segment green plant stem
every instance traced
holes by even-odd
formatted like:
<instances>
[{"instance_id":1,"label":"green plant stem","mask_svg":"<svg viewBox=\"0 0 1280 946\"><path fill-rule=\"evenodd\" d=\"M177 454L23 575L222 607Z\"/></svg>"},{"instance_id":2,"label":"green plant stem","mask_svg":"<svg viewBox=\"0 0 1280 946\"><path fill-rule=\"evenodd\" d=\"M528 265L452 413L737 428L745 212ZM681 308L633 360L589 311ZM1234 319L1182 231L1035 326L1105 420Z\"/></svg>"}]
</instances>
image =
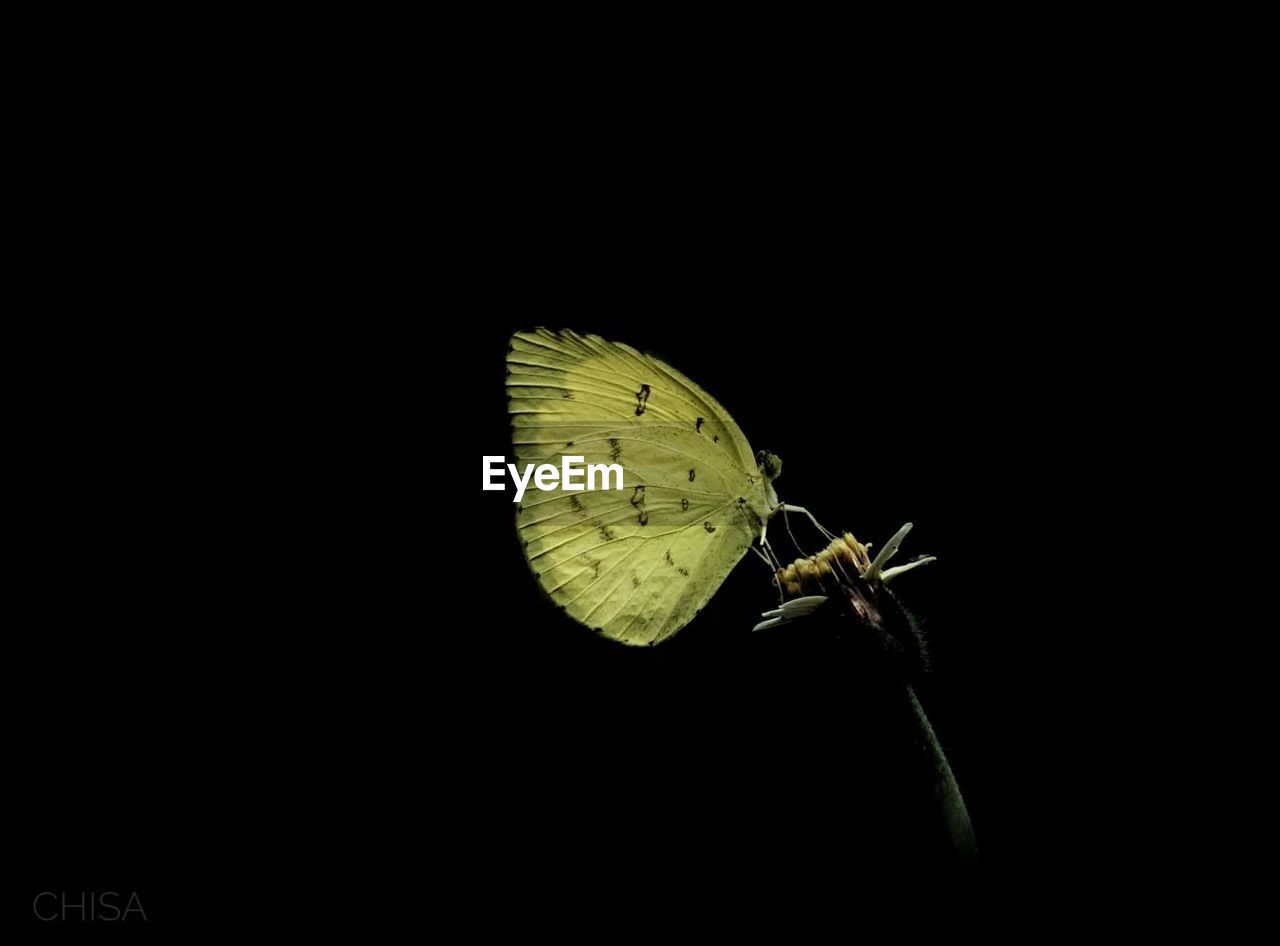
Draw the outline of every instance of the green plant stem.
<instances>
[{"instance_id":1,"label":"green plant stem","mask_svg":"<svg viewBox=\"0 0 1280 946\"><path fill-rule=\"evenodd\" d=\"M976 865L978 850L970 818L958 784L929 720L912 687L908 684L905 689L913 709L922 743L928 752L935 782L935 796L946 824L954 849L963 862Z\"/></svg>"}]
</instances>

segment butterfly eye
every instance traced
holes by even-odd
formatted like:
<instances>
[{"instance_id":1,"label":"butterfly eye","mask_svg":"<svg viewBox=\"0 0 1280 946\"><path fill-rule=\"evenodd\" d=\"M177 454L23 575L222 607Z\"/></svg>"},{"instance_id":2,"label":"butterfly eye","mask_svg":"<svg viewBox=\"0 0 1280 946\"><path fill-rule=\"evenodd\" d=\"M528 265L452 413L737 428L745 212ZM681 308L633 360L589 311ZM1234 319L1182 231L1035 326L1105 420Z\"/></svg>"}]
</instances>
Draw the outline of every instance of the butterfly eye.
<instances>
[{"instance_id":1,"label":"butterfly eye","mask_svg":"<svg viewBox=\"0 0 1280 946\"><path fill-rule=\"evenodd\" d=\"M756 460L759 470L763 473L767 480L771 480L777 478L780 474L782 463L781 458L770 451L761 449L756 454Z\"/></svg>"}]
</instances>

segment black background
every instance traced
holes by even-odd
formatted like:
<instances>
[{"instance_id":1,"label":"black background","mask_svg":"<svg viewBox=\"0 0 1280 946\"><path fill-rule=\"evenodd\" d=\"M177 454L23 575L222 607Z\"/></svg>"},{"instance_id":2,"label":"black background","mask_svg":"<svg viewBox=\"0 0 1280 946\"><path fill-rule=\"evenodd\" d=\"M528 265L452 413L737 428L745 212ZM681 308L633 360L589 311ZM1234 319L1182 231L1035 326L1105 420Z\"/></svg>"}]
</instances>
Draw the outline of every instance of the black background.
<instances>
[{"instance_id":1,"label":"black background","mask_svg":"<svg viewBox=\"0 0 1280 946\"><path fill-rule=\"evenodd\" d=\"M466 376L476 380L476 413L463 415L478 455L510 454L500 378L509 332L539 325L597 332L657 354L699 381L735 415L752 443L784 457L779 494L869 541L883 542L902 521L916 522L908 547L941 560L902 581L902 597L924 620L935 663L920 691L967 795L984 857L984 879L1000 904L1137 904L1178 868L1163 846L1160 807L1147 782L1157 767L1148 681L1159 673L1148 615L1157 607L1099 572L1110 541L1128 558L1119 523L1136 523L1134 441L1151 435L1151 416L1126 388L1137 337L1115 323L1114 285L1086 259L1113 237L1098 227L1095 200L1112 201L1111 180L1051 144L1062 117L1050 102L972 77L941 93L931 80L896 85L892 94L735 87L680 100L644 89L608 101L614 119L583 135L575 111L518 122L513 147L565 137L573 190L524 184L506 212L526 253L503 254L476 284ZM771 594L759 563L744 561L700 619L655 654L633 653L592 640L542 601L513 541L510 494L482 493L461 502L485 525L453 569L485 576L475 611L479 712L500 799L523 784L499 830L578 853L578 837L604 835L565 876L595 892L592 877L692 857L698 867L667 869L668 884L684 891L755 891L780 911L815 900L837 910L868 903L865 885L934 875L927 842L877 833L900 817L868 784L903 777L876 769L875 704L858 704L856 667L843 687L825 663L747 638ZM546 180L563 182L558 152L554 170L537 163Z\"/></svg>"},{"instance_id":2,"label":"black background","mask_svg":"<svg viewBox=\"0 0 1280 946\"><path fill-rule=\"evenodd\" d=\"M369 79L369 95L298 102L290 122L256 92L191 82L162 95L144 70L115 113L74 82L64 96L80 106L105 179L127 183L128 202L65 174L60 208L100 233L70 277L50 266L54 314L19 351L42 382L29 413L32 534L16 573L25 625L11 662L21 856L9 906L21 917L37 890L138 890L157 930L214 925L458 916L482 929L611 929L691 915L696 923L824 920L874 908L886 887L930 913L924 877L1006 917L1148 902L1192 857L1170 841L1157 780L1159 637L1179 630L1154 614L1154 581L1138 556L1122 587L1101 568L1138 533L1157 544L1139 472L1169 408L1150 328L1126 319L1141 258L1125 228L1144 198L1144 131L1095 88L1018 80L1027 67L954 57L908 68L886 52L839 78L728 71L676 77L655 68L599 85L549 67L532 82L478 70L452 82ZM762 567L746 559L699 618L663 648L636 652L590 638L542 600L515 541L511 495L479 490L479 457L510 453L502 383L509 333L539 325L597 332L660 356L699 382L730 410L752 443L784 457L779 495L876 544L910 519L909 549L940 561L901 580L901 597L924 622L934 666L917 688L967 796L984 859L979 875L958 881L900 798L910 791L865 672L747 632L772 599ZM60 312L107 299L110 314L97 324L59 323ZM132 157L163 139L179 157L141 167Z\"/></svg>"}]
</instances>

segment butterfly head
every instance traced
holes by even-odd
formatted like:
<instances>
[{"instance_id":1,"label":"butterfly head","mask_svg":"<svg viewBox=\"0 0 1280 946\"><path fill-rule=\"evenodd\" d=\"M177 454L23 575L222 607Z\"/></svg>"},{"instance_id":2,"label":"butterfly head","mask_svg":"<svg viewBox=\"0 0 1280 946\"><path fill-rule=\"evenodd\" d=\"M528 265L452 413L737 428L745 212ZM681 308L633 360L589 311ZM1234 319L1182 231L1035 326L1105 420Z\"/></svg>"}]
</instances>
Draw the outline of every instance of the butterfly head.
<instances>
[{"instance_id":1,"label":"butterfly head","mask_svg":"<svg viewBox=\"0 0 1280 946\"><path fill-rule=\"evenodd\" d=\"M756 459L759 471L763 474L768 483L780 476L782 461L780 457L768 450L759 450L756 454Z\"/></svg>"}]
</instances>

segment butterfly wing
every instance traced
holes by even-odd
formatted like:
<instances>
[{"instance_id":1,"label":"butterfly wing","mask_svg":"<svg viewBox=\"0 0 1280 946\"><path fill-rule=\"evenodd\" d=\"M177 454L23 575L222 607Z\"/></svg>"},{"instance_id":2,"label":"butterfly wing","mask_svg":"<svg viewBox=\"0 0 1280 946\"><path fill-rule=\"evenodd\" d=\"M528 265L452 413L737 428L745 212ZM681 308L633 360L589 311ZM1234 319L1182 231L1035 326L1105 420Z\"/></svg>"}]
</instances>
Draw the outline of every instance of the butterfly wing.
<instances>
[{"instance_id":1,"label":"butterfly wing","mask_svg":"<svg viewBox=\"0 0 1280 946\"><path fill-rule=\"evenodd\" d=\"M515 455L519 464L561 463L563 456L582 456L585 464L618 464L624 469L624 490L575 491L530 489L517 511L517 527L526 555L543 589L575 619L614 640L636 645L657 643L679 630L702 608L758 535L769 510L765 484L746 438L728 413L695 383L659 360L597 337L542 330L514 335L508 357L508 389Z\"/></svg>"}]
</instances>

